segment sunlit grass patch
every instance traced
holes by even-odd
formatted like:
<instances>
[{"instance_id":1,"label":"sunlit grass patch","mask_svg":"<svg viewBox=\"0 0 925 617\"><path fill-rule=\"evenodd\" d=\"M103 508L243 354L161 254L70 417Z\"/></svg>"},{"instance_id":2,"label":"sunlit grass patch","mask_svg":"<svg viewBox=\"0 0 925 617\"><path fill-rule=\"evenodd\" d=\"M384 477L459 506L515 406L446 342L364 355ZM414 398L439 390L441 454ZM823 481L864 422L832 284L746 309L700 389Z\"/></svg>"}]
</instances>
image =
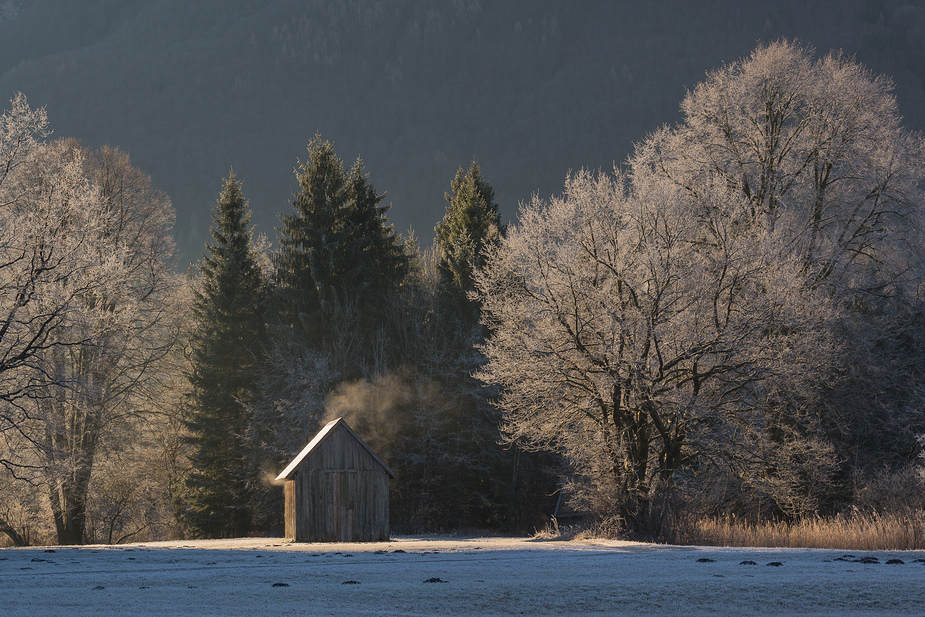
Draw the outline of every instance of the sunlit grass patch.
<instances>
[{"instance_id":1,"label":"sunlit grass patch","mask_svg":"<svg viewBox=\"0 0 925 617\"><path fill-rule=\"evenodd\" d=\"M750 522L732 517L689 518L681 521L667 534L666 541L676 544L717 546L754 547L819 548L854 550L925 550L925 511L905 514L856 513L825 518L821 517L810 517L792 522L780 521Z\"/></svg>"}]
</instances>

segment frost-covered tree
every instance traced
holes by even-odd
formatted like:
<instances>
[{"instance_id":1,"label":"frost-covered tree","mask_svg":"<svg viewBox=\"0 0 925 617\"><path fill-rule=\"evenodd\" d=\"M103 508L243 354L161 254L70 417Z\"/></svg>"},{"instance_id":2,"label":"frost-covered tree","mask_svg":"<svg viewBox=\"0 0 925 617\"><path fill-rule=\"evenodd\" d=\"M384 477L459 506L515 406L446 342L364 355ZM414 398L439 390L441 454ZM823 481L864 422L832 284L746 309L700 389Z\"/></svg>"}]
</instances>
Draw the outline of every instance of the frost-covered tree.
<instances>
[{"instance_id":1,"label":"frost-covered tree","mask_svg":"<svg viewBox=\"0 0 925 617\"><path fill-rule=\"evenodd\" d=\"M2 461L16 476L46 487L59 543L80 543L84 538L88 489L98 455L110 444L109 438L156 408L165 363L179 330L176 284L169 231L173 213L168 201L132 168L126 156L111 148L92 154L71 139L41 143L46 124L43 112L30 110L23 97L15 98L12 112L3 116L0 150L5 158L0 183L3 222L2 259L3 362L2 379Z\"/></svg>"},{"instance_id":2,"label":"frost-covered tree","mask_svg":"<svg viewBox=\"0 0 925 617\"><path fill-rule=\"evenodd\" d=\"M752 412L766 380L775 376L810 374L825 363L827 343L822 320L830 311L816 293L802 289L801 264L775 248L773 235L738 233L735 221L749 211L748 205L721 182L701 188L705 203L696 203L666 182L629 184L624 177L579 173L568 179L563 197L544 201L537 198L521 208L519 219L476 280L491 335L484 348L489 361L479 377L501 388L502 427L509 439L527 448L560 451L585 481L585 497L604 500L604 513L619 514L629 531L652 536L660 530L661 500L679 470L705 457L735 456L752 465L760 462L761 452L742 452L744 442L761 443L762 424Z\"/></svg>"},{"instance_id":3,"label":"frost-covered tree","mask_svg":"<svg viewBox=\"0 0 925 617\"><path fill-rule=\"evenodd\" d=\"M44 110L32 110L21 93L12 100L12 109L0 116L0 241L0 423L0 460L11 486L24 481L40 487L49 449L46 421L51 420L37 406L46 400L49 384L60 390L70 386L70 376L58 372L54 356L78 355L91 344L95 333L83 328L88 307L86 300L108 292L115 281L113 268L120 256L105 251L112 261L100 268L94 256L94 240L104 236L96 194L85 179L79 160L67 157L64 145L46 146L41 140L48 130ZM4 521L1 526L8 527L12 521Z\"/></svg>"},{"instance_id":4,"label":"frost-covered tree","mask_svg":"<svg viewBox=\"0 0 925 617\"><path fill-rule=\"evenodd\" d=\"M0 250L0 342L0 400L4 401L0 419L0 436L20 431L25 418L17 401L28 397L34 383L22 380L19 370L37 365L40 353L53 343L52 336L64 326L65 314L78 292L58 299L58 303L50 302L52 296L43 291L60 276L66 277L81 264L73 259L80 250L79 246L56 246L48 240L60 232L60 220L48 220L24 207L21 200L29 188L23 167L36 153L48 131L48 122L44 109L31 109L23 95L19 94L11 100L11 109L0 116ZM6 455L0 455L0 460L6 465L14 464Z\"/></svg>"},{"instance_id":5,"label":"frost-covered tree","mask_svg":"<svg viewBox=\"0 0 925 617\"><path fill-rule=\"evenodd\" d=\"M99 230L93 235L84 235L87 264L84 277L106 272L107 287L81 296L81 310L70 310L71 332L80 332L88 343L78 348L58 349L44 355L44 360L65 383L51 383L35 407L44 419L43 460L59 543L81 543L84 539L87 497L96 459L108 445L107 441L125 438L132 432L123 432L148 415L162 413L163 376L172 364L171 354L181 329L182 319L178 298L179 279L173 268L172 207L164 195L150 187L150 180L132 167L127 155L110 148L91 155L73 141L50 143L51 153L79 163L92 200L84 206L85 216L92 217ZM40 173L54 177L55 171L51 162L41 161Z\"/></svg>"},{"instance_id":6,"label":"frost-covered tree","mask_svg":"<svg viewBox=\"0 0 925 617\"><path fill-rule=\"evenodd\" d=\"M816 398L817 424L840 449L842 458L858 462L900 459L914 444L915 430L922 430L921 399L923 334L921 297L923 198L921 179L925 173L925 143L920 135L904 130L889 78L872 74L856 61L836 52L817 58L812 50L784 41L758 47L750 56L712 72L683 99L683 120L676 126L662 128L639 145L631 162L634 177L653 175L670 180L695 200L718 177L750 205L747 215L737 222L743 232L752 229L772 231L800 263L806 287L825 289L832 301L846 310L832 327L842 332L838 378ZM792 401L778 409L783 418L796 414Z\"/></svg>"},{"instance_id":7,"label":"frost-covered tree","mask_svg":"<svg viewBox=\"0 0 925 617\"><path fill-rule=\"evenodd\" d=\"M759 47L747 58L710 73L682 102L683 119L678 126L662 128L639 145L631 162L635 173L653 172L672 180L694 197L714 176L722 179L752 205L754 223L770 229L785 224L794 241L793 253L802 259L809 284L828 285L845 292L864 291L889 293L915 274L910 263L916 254L921 190L919 184L925 162L922 137L904 130L888 78L874 75L853 60L835 52L814 60L812 51L785 41Z\"/></svg>"},{"instance_id":8,"label":"frost-covered tree","mask_svg":"<svg viewBox=\"0 0 925 617\"><path fill-rule=\"evenodd\" d=\"M6 206L13 203L16 193L11 193L7 181L14 179L17 168L23 164L29 155L49 132L47 115L44 108L31 109L26 98L21 92L11 98L11 109L0 115L0 187L5 187L4 200L0 205Z\"/></svg>"},{"instance_id":9,"label":"frost-covered tree","mask_svg":"<svg viewBox=\"0 0 925 617\"><path fill-rule=\"evenodd\" d=\"M580 174L569 179L564 197L525 206L519 222L477 281L492 336L485 348L490 360L481 377L502 386L505 429L512 439L563 452L633 530L654 532L660 526L654 502L681 471L685 482L716 491L711 507L735 504L741 490L761 513L800 515L822 508L845 469L839 465L849 451L896 453L920 423L921 359L920 295L923 141L902 128L889 82L837 53L815 60L810 52L785 41L760 47L748 58L712 73L684 99L682 123L659 130L636 147L626 179ZM874 443L860 444L864 432Z\"/></svg>"},{"instance_id":10,"label":"frost-covered tree","mask_svg":"<svg viewBox=\"0 0 925 617\"><path fill-rule=\"evenodd\" d=\"M83 176L80 160L70 160L65 144L58 143L50 146L36 145L4 183L2 189L8 204L3 208L0 245L3 255L0 301L4 315L1 331L3 344L2 365L3 433L16 433L30 441L38 439L30 430L31 408L40 397L36 393L50 383L65 385L68 381L58 374L50 358L53 353L68 353L71 346L80 349L92 343L93 335L78 327L88 306L86 299L107 293L114 283L112 267L120 257L110 253L111 261L99 269L93 258L93 240L106 235L99 218L98 196ZM5 454L2 460L11 465L16 464Z\"/></svg>"},{"instance_id":11,"label":"frost-covered tree","mask_svg":"<svg viewBox=\"0 0 925 617\"><path fill-rule=\"evenodd\" d=\"M178 324L173 290L177 281L170 262L168 227L159 225L169 213L160 201L149 211L137 202L116 202L93 178L92 163L77 142L59 141L38 147L21 169L21 187L15 205L21 224L30 219L45 221L33 228L39 235L22 234L22 242L52 257L55 277L36 291L37 315L59 314L60 327L45 333L37 320L26 323L27 336L43 335L45 344L17 374L18 384L30 384L30 396L19 398L11 407L28 419L19 434L33 447L42 482L46 485L59 543L80 543L84 539L87 493L95 462L113 428L154 408L165 358L176 339Z\"/></svg>"}]
</instances>

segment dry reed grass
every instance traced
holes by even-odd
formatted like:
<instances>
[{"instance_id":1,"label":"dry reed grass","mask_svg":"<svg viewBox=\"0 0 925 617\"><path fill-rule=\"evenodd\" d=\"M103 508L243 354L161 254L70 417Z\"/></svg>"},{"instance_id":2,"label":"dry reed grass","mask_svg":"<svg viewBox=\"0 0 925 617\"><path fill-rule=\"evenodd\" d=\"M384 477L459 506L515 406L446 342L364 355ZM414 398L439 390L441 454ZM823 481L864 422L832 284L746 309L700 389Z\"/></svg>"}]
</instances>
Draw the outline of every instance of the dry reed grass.
<instances>
[{"instance_id":1,"label":"dry reed grass","mask_svg":"<svg viewBox=\"0 0 925 617\"><path fill-rule=\"evenodd\" d=\"M667 533L665 539L671 544L747 547L818 548L853 550L925 550L925 511L906 514L855 513L850 515L827 518L815 517L793 522L769 522L751 523L731 517L719 518L706 518L682 520Z\"/></svg>"}]
</instances>

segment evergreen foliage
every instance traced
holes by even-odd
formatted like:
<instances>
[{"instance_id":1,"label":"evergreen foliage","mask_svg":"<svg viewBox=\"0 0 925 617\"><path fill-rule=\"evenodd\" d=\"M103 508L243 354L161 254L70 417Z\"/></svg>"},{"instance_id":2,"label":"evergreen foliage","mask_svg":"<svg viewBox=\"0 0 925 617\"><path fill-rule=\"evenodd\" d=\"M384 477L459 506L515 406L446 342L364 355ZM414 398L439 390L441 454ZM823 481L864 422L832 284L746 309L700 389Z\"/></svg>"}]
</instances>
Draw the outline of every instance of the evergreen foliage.
<instances>
[{"instance_id":1,"label":"evergreen foliage","mask_svg":"<svg viewBox=\"0 0 925 617\"><path fill-rule=\"evenodd\" d=\"M334 155L333 144L316 136L308 145L309 159L300 165L297 177L301 191L293 201L295 213L281 215L282 227L279 234L280 251L276 256L276 303L280 324L299 330L306 341L321 343L323 331L319 320L323 310L335 297L332 287L335 267L333 249L338 241L337 217L346 200L346 190L342 162Z\"/></svg>"},{"instance_id":2,"label":"evergreen foliage","mask_svg":"<svg viewBox=\"0 0 925 617\"><path fill-rule=\"evenodd\" d=\"M485 250L499 243L505 232L505 226L501 224L499 204L495 201L493 188L483 176L477 163L473 161L467 172L460 168L451 184L451 193L444 194L448 204L443 220L435 227L436 241L439 258L438 266L445 289L451 302L458 307L462 319L466 324L478 323L479 307L467 298L467 294L475 290L473 279L475 273L485 265Z\"/></svg>"},{"instance_id":3,"label":"evergreen foliage","mask_svg":"<svg viewBox=\"0 0 925 617\"><path fill-rule=\"evenodd\" d=\"M483 176L477 163L473 161L468 170L458 169L445 198L448 203L444 217L436 227L433 292L427 323L431 324L431 345L440 349L440 360L427 368L448 403L436 408L434 421L439 423L438 439L444 440L443 455L433 467L437 472L422 466L395 464L412 485L402 504L417 503L426 528L449 528L455 526L476 526L530 528L538 522L537 511L543 509L543 495L554 491L538 462L542 457L519 451L516 445L510 448L501 448L500 416L491 403L497 392L478 383L471 375L486 361L479 348L484 342L486 332L481 324L481 304L468 296L475 290L474 276L485 266L487 252L501 242L505 232L492 186ZM416 440L411 440L401 456L413 460Z\"/></svg>"},{"instance_id":4,"label":"evergreen foliage","mask_svg":"<svg viewBox=\"0 0 925 617\"><path fill-rule=\"evenodd\" d=\"M400 350L389 342L394 324L389 322L395 299L409 271L409 258L404 245L386 218L390 206L382 206L383 195L377 193L360 159L347 171L334 152L333 144L317 135L308 143L308 158L296 171L300 191L293 197L293 212L282 216L278 252L274 256L276 275L271 307L273 313L268 362L259 381L259 398L251 407L250 447L255 468L278 471L317 429L326 411L325 397L340 383L396 370ZM282 517L278 491L274 487L272 494L263 492L256 501L260 520L266 527Z\"/></svg>"},{"instance_id":5,"label":"evergreen foliage","mask_svg":"<svg viewBox=\"0 0 925 617\"><path fill-rule=\"evenodd\" d=\"M190 433L192 473L187 481L188 494L183 516L195 535L210 537L240 536L251 529L250 514L246 507L249 480L247 458L243 443L247 425L246 405L251 399L266 331L262 306L266 293L266 284L251 245L250 212L233 171L225 182L223 190L213 209L212 242L199 265L201 279L194 306L198 327L192 337L190 416L185 423Z\"/></svg>"},{"instance_id":6,"label":"evergreen foliage","mask_svg":"<svg viewBox=\"0 0 925 617\"><path fill-rule=\"evenodd\" d=\"M277 276L277 311L280 325L293 329L301 342L315 349L329 348L338 338L336 332L345 328L353 329L361 352L361 359L368 353L377 329L383 326L385 297L400 285L408 270L408 259L403 246L386 217L389 206L380 205L384 196L377 194L359 158L349 172L345 172L342 161L334 154L333 145L316 135L308 145L309 159L300 166L297 176L301 190L293 200L294 213L282 216L283 227L280 231L280 251L276 258ZM356 372L356 368L345 367L347 374Z\"/></svg>"},{"instance_id":7,"label":"evergreen foliage","mask_svg":"<svg viewBox=\"0 0 925 617\"><path fill-rule=\"evenodd\" d=\"M49 142L46 114L17 95L0 119L0 488L0 532L16 544L160 539L184 529L199 537L225 537L268 532L282 522L282 491L266 484L326 419L343 415L399 474L390 491L394 527L417 532L467 528L530 529L547 520L558 487L574 506L601 516L600 527L664 539L665 522L699 514L792 521L852 510L921 514L922 449L925 444L925 306L922 301L925 139L904 127L891 83L840 52L819 56L783 39L713 72L683 98L680 121L651 133L615 175L581 172L568 178L563 195L522 206L519 223L505 229L493 189L476 163L456 171L430 253L396 235L361 159L348 168L320 135L311 139L271 265L252 241L250 209L232 172L212 210L212 241L186 286L174 270L171 202L116 148L91 152L70 138ZM611 70L616 81L630 82L633 70ZM404 71L388 67L393 86ZM252 37L258 56L267 41ZM197 238L195 221L183 235ZM867 31L880 33L882 16Z\"/></svg>"},{"instance_id":8,"label":"evergreen foliage","mask_svg":"<svg viewBox=\"0 0 925 617\"><path fill-rule=\"evenodd\" d=\"M386 217L391 205L381 206L384 195L377 194L360 159L356 160L347 177L348 201L344 216L345 233L341 256L344 273L343 290L346 298L352 298L357 307L361 330L371 333L383 324L385 319L385 298L402 284L409 271L409 258L401 241L395 234Z\"/></svg>"}]
</instances>

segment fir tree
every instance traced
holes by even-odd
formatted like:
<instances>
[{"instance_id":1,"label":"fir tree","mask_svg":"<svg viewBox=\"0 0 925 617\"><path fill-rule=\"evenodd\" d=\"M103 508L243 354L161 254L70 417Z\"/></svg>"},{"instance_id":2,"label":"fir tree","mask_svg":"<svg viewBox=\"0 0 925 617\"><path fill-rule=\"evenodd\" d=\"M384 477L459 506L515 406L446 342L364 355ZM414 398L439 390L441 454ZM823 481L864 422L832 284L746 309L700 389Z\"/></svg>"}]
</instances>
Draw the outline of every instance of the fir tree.
<instances>
[{"instance_id":1,"label":"fir tree","mask_svg":"<svg viewBox=\"0 0 925 617\"><path fill-rule=\"evenodd\" d=\"M468 170L458 170L445 197L448 204L444 218L435 228L439 288L438 309L453 326L447 329L445 345L454 351L453 373L441 378L441 387L447 392L454 392L458 402L446 421L456 439L455 447L459 458L470 462L455 474L459 501L455 508L461 517L484 524L500 525L511 513L514 492L521 490L508 481L519 474L511 451L500 448L499 416L490 403L493 391L483 387L471 376L485 360L478 347L485 341L485 330L480 323L481 308L478 302L470 299L469 294L475 290L474 277L485 266L487 250L501 242L506 227L501 223L499 204L495 201L493 188L483 176L477 163L473 161Z\"/></svg>"},{"instance_id":2,"label":"fir tree","mask_svg":"<svg viewBox=\"0 0 925 617\"><path fill-rule=\"evenodd\" d=\"M322 349L333 342L332 322L349 314L362 346L367 347L375 332L384 322L384 298L399 286L408 271L408 259L403 246L385 217L389 207L381 205L384 195L377 194L359 159L348 173L334 153L332 144L316 136L308 145L309 159L300 166L297 176L301 190L293 200L294 213L282 217L283 226L280 232L280 251L276 260L278 286L276 299L280 324L294 330L300 342L316 349Z\"/></svg>"},{"instance_id":3,"label":"fir tree","mask_svg":"<svg viewBox=\"0 0 925 617\"><path fill-rule=\"evenodd\" d=\"M479 322L479 306L467 299L467 294L475 289L473 278L475 273L484 266L485 250L501 241L506 227L501 224L499 206L495 201L493 188L482 175L478 165L474 160L467 172L459 168L451 185L451 193L444 194L448 204L444 218L436 227L436 243L439 259L438 266L449 301L456 306L464 325L469 325Z\"/></svg>"},{"instance_id":4,"label":"fir tree","mask_svg":"<svg viewBox=\"0 0 925 617\"><path fill-rule=\"evenodd\" d=\"M201 277L194 308L198 324L191 341L192 357L190 415L185 425L190 432L192 472L187 480L188 495L184 510L184 519L196 535L208 537L238 536L249 532L252 523L248 509L249 464L243 441L247 428L246 405L251 398L266 331L262 306L266 293L266 283L251 245L250 211L232 171L213 210L211 232L213 239L199 265Z\"/></svg>"},{"instance_id":5,"label":"fir tree","mask_svg":"<svg viewBox=\"0 0 925 617\"><path fill-rule=\"evenodd\" d=\"M280 250L276 257L276 307L280 324L297 330L305 343L317 345L323 344L325 316L336 300L334 289L336 261L335 248L339 242L341 233L339 215L345 204L347 195L343 165L334 153L332 143L316 135L308 145L309 159L300 165L297 176L301 191L295 197L293 202L294 214L281 215L282 225L279 238Z\"/></svg>"},{"instance_id":6,"label":"fir tree","mask_svg":"<svg viewBox=\"0 0 925 617\"><path fill-rule=\"evenodd\" d=\"M384 195L378 194L365 171L362 161L358 159L352 168L347 179L348 200L343 219L345 232L341 249L341 263L344 269L342 287L345 299L351 300L357 308L361 327L370 337L374 330L384 324L386 300L387 296L395 291L409 273L409 259L402 241L395 233L386 216L391 205L381 206Z\"/></svg>"}]
</instances>

